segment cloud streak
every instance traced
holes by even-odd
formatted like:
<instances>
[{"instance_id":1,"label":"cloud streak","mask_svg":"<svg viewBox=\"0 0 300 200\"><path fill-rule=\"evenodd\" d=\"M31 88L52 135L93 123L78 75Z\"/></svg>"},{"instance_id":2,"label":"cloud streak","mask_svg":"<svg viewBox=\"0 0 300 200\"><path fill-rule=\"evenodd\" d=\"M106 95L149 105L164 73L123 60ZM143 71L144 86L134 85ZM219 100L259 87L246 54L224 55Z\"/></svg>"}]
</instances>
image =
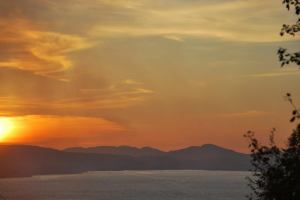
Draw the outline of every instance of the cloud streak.
<instances>
[{"instance_id":1,"label":"cloud streak","mask_svg":"<svg viewBox=\"0 0 300 200\"><path fill-rule=\"evenodd\" d=\"M37 74L54 77L55 73L67 70L73 65L72 61L68 58L68 54L85 49L91 48L93 44L89 42L83 37L60 33L40 31L28 25L30 23L25 20L9 20L5 23L2 22L2 28L5 27L3 32L0 33L2 46L0 50L2 52L0 64L0 67L10 67L30 71ZM55 77L61 79L61 77Z\"/></svg>"},{"instance_id":2,"label":"cloud streak","mask_svg":"<svg viewBox=\"0 0 300 200\"><path fill-rule=\"evenodd\" d=\"M18 0L9 1L1 2L0 27L0 41L1 45L0 50L0 78L2 83L0 87L1 109L2 114L9 115L61 115L84 116L97 116L101 115L101 110L124 108L129 107L145 100L146 97L153 93L151 90L145 88L142 84L136 85L134 80L127 81L123 83L112 81L107 84L99 74L101 69L99 66L96 72L89 72L89 66L80 66L72 56L77 55L90 50L97 46L98 42L83 33L81 25L74 26L77 31L71 33L58 27L73 23L71 22L76 20L77 15L84 19L87 12L85 9L96 8L101 5L108 5L104 2L95 3L94 1L84 2L80 0L72 1L67 0L61 1L46 1L30 0L26 2ZM70 9L70 17L63 18L65 14L59 10ZM45 20L51 18L51 23ZM86 23L96 23L95 21L91 22ZM80 5L84 3L85 7Z\"/></svg>"},{"instance_id":3,"label":"cloud streak","mask_svg":"<svg viewBox=\"0 0 300 200\"><path fill-rule=\"evenodd\" d=\"M217 38L222 40L238 42L267 42L282 41L282 38L277 34L278 30L278 25L273 23L279 19L273 12L280 12L279 8L273 1L269 0L261 2L256 0L248 1L234 0L236 1L214 1L210 3L200 1L196 3L191 1L184 2L180 1L165 1L165 3L160 3L157 1L144 1L137 3L137 1L113 2L112 5L118 5L120 10L124 9L120 15L130 15L135 21L135 23L125 22L121 24L111 25L96 25L90 31L91 36L106 37L140 37L159 36L168 38L170 35L174 38L189 37L199 37L197 38L210 37ZM260 13L260 21L256 20L257 15L253 13ZM101 1L108 4L110 1ZM130 10L127 5L131 5ZM268 10L265 9L267 6Z\"/></svg>"},{"instance_id":4,"label":"cloud streak","mask_svg":"<svg viewBox=\"0 0 300 200\"><path fill-rule=\"evenodd\" d=\"M248 75L251 77L258 78L268 78L279 77L292 76L299 75L300 71L299 70L292 67L284 67L286 68L276 69L278 70L273 70L269 72L261 73L252 74Z\"/></svg>"},{"instance_id":5,"label":"cloud streak","mask_svg":"<svg viewBox=\"0 0 300 200\"><path fill-rule=\"evenodd\" d=\"M154 91L144 88L142 83L132 80L113 84L108 87L98 88L78 88L77 85L71 82L64 82L54 79L32 74L29 72L7 68L3 68L1 72L0 77L2 83L0 86L0 100L1 102L0 111L6 115L49 115L47 114L56 115L91 116L101 116L101 111L106 110L125 108L141 103L154 94Z\"/></svg>"},{"instance_id":6,"label":"cloud streak","mask_svg":"<svg viewBox=\"0 0 300 200\"><path fill-rule=\"evenodd\" d=\"M232 113L228 113L220 114L221 117L238 118L247 118L264 116L270 113L263 111L252 110L248 110L250 111L238 112Z\"/></svg>"}]
</instances>

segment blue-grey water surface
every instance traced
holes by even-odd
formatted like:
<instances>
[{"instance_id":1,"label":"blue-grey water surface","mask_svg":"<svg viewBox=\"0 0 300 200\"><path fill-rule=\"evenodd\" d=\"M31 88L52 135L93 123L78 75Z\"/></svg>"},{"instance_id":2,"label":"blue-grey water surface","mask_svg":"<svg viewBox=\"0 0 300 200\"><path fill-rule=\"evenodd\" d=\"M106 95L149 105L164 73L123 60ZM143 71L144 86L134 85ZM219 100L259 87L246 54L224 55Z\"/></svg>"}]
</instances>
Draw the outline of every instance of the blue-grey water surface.
<instances>
[{"instance_id":1,"label":"blue-grey water surface","mask_svg":"<svg viewBox=\"0 0 300 200\"><path fill-rule=\"evenodd\" d=\"M249 191L245 177L250 174L247 172L208 171L203 171L199 170L193 171L136 171L96 172L90 172L82 174L70 175L60 175L38 176L26 178L0 179L0 193L9 200L243 200Z\"/></svg>"}]
</instances>

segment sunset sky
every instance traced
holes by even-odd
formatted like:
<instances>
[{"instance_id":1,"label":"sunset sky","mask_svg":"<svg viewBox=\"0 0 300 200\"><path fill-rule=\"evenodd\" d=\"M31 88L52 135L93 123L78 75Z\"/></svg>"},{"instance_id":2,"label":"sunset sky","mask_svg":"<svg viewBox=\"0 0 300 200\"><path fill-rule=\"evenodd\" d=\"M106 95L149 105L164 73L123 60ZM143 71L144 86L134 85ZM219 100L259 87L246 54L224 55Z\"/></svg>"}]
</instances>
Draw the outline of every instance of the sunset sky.
<instances>
[{"instance_id":1,"label":"sunset sky","mask_svg":"<svg viewBox=\"0 0 300 200\"><path fill-rule=\"evenodd\" d=\"M281 4L281 0L75 0L0 0L0 117L0 125L5 124L6 129L0 137L1 142L29 144L59 148L75 146L114 145L151 146L167 150L210 143L245 152L247 147L243 134L251 128L261 138L265 137L273 127L278 128L277 139L281 145L294 126L288 122L292 109L283 97L286 92L291 92L300 107L299 78L300 72L296 65L281 69L276 54L278 47L287 47L292 51L299 47L299 39L288 36L280 37L279 32L283 23L294 23L296 19L293 13L286 10Z\"/></svg>"}]
</instances>

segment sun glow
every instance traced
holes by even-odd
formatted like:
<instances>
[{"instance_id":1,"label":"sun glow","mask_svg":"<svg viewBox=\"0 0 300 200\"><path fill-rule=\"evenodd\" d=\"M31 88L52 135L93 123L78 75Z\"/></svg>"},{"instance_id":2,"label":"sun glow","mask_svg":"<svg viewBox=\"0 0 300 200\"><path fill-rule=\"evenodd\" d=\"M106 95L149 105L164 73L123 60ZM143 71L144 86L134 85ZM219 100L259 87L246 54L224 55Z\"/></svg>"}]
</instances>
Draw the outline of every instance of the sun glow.
<instances>
[{"instance_id":1,"label":"sun glow","mask_svg":"<svg viewBox=\"0 0 300 200\"><path fill-rule=\"evenodd\" d=\"M13 124L12 120L11 120L8 118L0 118L0 141L3 141L6 136L11 133L13 128Z\"/></svg>"}]
</instances>

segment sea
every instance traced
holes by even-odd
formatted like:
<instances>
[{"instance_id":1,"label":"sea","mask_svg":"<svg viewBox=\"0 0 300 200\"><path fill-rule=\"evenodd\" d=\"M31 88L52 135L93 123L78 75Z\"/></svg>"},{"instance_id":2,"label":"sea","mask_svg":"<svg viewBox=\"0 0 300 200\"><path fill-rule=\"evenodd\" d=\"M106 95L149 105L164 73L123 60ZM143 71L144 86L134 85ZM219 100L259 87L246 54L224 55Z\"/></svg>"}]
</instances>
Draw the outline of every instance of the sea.
<instances>
[{"instance_id":1,"label":"sea","mask_svg":"<svg viewBox=\"0 0 300 200\"><path fill-rule=\"evenodd\" d=\"M248 172L228 171L179 170L166 171L111 171L89 172L80 174L68 175L50 175L36 176L25 178L18 178L0 179L0 194L8 200L246 200L246 196L249 192L246 177L252 175Z\"/></svg>"}]
</instances>

